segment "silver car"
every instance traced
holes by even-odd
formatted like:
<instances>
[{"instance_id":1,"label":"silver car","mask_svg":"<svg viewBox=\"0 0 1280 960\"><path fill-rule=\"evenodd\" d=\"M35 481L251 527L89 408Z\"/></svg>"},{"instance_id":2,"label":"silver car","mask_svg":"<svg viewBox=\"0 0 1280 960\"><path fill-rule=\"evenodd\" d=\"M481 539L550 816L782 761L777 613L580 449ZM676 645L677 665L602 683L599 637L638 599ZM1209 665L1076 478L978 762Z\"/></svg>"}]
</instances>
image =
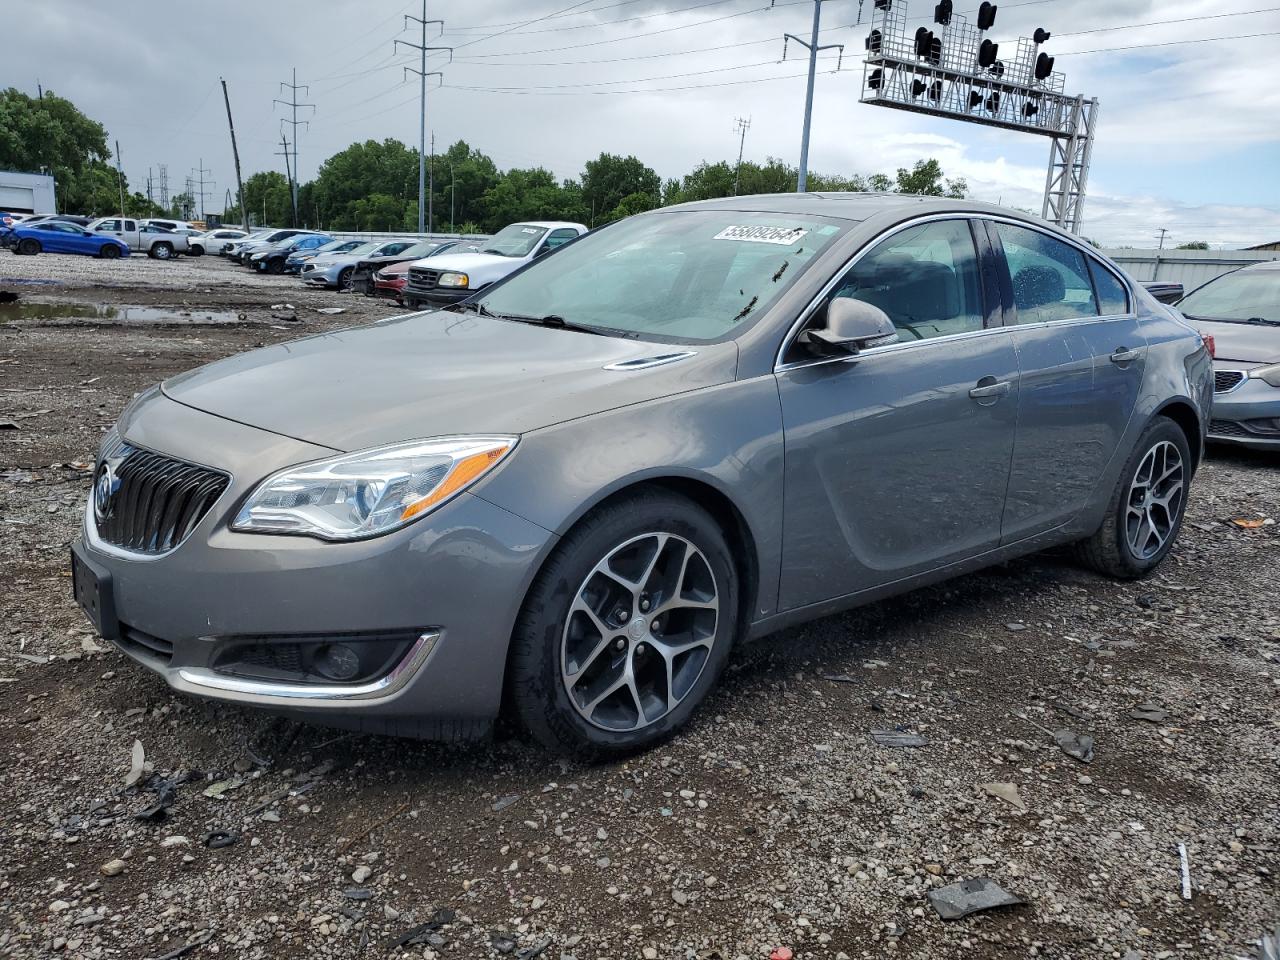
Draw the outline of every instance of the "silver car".
<instances>
[{"instance_id":1,"label":"silver car","mask_svg":"<svg viewBox=\"0 0 1280 960\"><path fill-rule=\"evenodd\" d=\"M462 304L260 349L172 378L133 401L104 441L73 562L75 594L103 635L178 690L359 730L437 738L480 737L504 708L542 742L574 754L606 757L653 744L685 723L715 684L738 642L1058 544L1075 544L1082 560L1112 577L1139 578L1163 561L1175 542L1209 418L1213 368L1203 339L1090 246L1038 220L984 204L910 197L808 194L733 198L672 207L623 220L569 243Z\"/></svg>"},{"instance_id":2,"label":"silver car","mask_svg":"<svg viewBox=\"0 0 1280 960\"><path fill-rule=\"evenodd\" d=\"M303 264L300 275L302 280L309 285L343 290L349 288L354 273L360 260L394 255L418 243L417 239L394 239L373 241L346 251L320 255Z\"/></svg>"},{"instance_id":3,"label":"silver car","mask_svg":"<svg viewBox=\"0 0 1280 960\"><path fill-rule=\"evenodd\" d=\"M1215 394L1208 440L1263 450L1280 450L1280 260L1251 265L1210 281L1182 299L1177 307L1204 334L1212 337L1215 345Z\"/></svg>"}]
</instances>

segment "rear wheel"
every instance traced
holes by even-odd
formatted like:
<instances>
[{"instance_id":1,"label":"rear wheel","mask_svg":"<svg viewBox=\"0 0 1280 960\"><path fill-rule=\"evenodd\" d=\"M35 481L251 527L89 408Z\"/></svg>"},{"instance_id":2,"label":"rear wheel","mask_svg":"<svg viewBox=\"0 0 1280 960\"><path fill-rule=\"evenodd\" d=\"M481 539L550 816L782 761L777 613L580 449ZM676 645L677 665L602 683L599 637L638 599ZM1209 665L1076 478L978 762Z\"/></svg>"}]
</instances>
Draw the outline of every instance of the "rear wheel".
<instances>
[{"instance_id":1,"label":"rear wheel","mask_svg":"<svg viewBox=\"0 0 1280 960\"><path fill-rule=\"evenodd\" d=\"M738 578L723 532L709 513L682 497L655 489L637 493L592 513L565 537L534 580L514 632L510 662L511 700L518 718L538 740L555 750L589 758L616 756L651 746L681 728L715 684L729 656L738 626Z\"/></svg>"},{"instance_id":2,"label":"rear wheel","mask_svg":"<svg viewBox=\"0 0 1280 960\"><path fill-rule=\"evenodd\" d=\"M269 260L266 267L267 272L273 274L279 274L283 272L284 262L283 258L274 258Z\"/></svg>"},{"instance_id":3,"label":"rear wheel","mask_svg":"<svg viewBox=\"0 0 1280 960\"><path fill-rule=\"evenodd\" d=\"M26 255L34 255L40 253L42 249L41 245L38 240L31 238L24 238L17 243L16 252Z\"/></svg>"},{"instance_id":4,"label":"rear wheel","mask_svg":"<svg viewBox=\"0 0 1280 960\"><path fill-rule=\"evenodd\" d=\"M150 256L156 259L163 260L168 260L172 258L174 254L174 249L171 243L165 242L160 242L153 245L149 252Z\"/></svg>"},{"instance_id":5,"label":"rear wheel","mask_svg":"<svg viewBox=\"0 0 1280 960\"><path fill-rule=\"evenodd\" d=\"M102 247L99 255L104 259L116 259L121 256L121 252L119 248L113 244L107 244Z\"/></svg>"},{"instance_id":6,"label":"rear wheel","mask_svg":"<svg viewBox=\"0 0 1280 960\"><path fill-rule=\"evenodd\" d=\"M1084 563L1105 574L1121 579L1135 579L1144 576L1160 564L1171 550L1181 528L1191 478L1192 458L1187 438L1179 426L1167 417L1157 417L1146 427L1121 473L1109 504L1107 516L1098 531L1077 545L1077 552Z\"/></svg>"}]
</instances>

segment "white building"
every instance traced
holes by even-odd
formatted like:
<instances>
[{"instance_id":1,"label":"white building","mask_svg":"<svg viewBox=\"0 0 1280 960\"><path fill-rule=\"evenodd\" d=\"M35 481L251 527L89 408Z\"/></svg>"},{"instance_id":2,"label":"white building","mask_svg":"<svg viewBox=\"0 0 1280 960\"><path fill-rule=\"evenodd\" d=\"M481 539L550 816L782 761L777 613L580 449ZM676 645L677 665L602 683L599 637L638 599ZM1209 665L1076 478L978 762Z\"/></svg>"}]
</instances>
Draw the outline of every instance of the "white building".
<instances>
[{"instance_id":1,"label":"white building","mask_svg":"<svg viewBox=\"0 0 1280 960\"><path fill-rule=\"evenodd\" d=\"M11 213L56 213L55 190L54 176L6 171L0 171L0 211Z\"/></svg>"}]
</instances>

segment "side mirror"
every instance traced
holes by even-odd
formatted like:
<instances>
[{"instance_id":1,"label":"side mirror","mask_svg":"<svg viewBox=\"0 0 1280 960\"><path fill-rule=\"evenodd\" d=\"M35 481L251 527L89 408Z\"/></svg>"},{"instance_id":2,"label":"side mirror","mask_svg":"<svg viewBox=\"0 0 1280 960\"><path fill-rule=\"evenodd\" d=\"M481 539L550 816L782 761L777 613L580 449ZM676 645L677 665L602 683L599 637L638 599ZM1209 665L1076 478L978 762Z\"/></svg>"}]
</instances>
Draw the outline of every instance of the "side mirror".
<instances>
[{"instance_id":1,"label":"side mirror","mask_svg":"<svg viewBox=\"0 0 1280 960\"><path fill-rule=\"evenodd\" d=\"M806 330L799 339L820 353L835 355L854 355L866 347L882 345L898 341L898 333L888 315L877 306L863 301L840 296L831 301L827 308L826 327Z\"/></svg>"}]
</instances>

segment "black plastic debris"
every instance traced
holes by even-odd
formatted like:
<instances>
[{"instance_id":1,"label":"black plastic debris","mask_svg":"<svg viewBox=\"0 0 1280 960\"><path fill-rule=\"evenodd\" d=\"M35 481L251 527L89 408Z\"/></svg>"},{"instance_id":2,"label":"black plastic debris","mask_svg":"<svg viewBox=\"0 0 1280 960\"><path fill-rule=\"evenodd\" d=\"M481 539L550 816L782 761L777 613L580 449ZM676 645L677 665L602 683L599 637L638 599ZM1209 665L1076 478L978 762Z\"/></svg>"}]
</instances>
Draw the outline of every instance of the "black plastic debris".
<instances>
[{"instance_id":1,"label":"black plastic debris","mask_svg":"<svg viewBox=\"0 0 1280 960\"><path fill-rule=\"evenodd\" d=\"M156 788L156 799L152 804L137 812L134 818L146 822L157 823L163 821L167 816L167 810L175 804L177 796L177 783L176 779L161 781Z\"/></svg>"},{"instance_id":2,"label":"black plastic debris","mask_svg":"<svg viewBox=\"0 0 1280 960\"><path fill-rule=\"evenodd\" d=\"M495 812L499 812L511 806L520 799L519 795L512 795L501 798L491 805L491 810Z\"/></svg>"},{"instance_id":3,"label":"black plastic debris","mask_svg":"<svg viewBox=\"0 0 1280 960\"><path fill-rule=\"evenodd\" d=\"M429 920L410 929L399 935L389 946L393 950L402 946L414 945L424 942L432 933L453 922L456 918L456 914L453 910L446 908L440 908L435 911Z\"/></svg>"},{"instance_id":4,"label":"black plastic debris","mask_svg":"<svg viewBox=\"0 0 1280 960\"><path fill-rule=\"evenodd\" d=\"M228 847L238 842L241 836L238 831L228 830L216 830L207 834L204 840L204 845L211 849L218 849Z\"/></svg>"},{"instance_id":5,"label":"black plastic debris","mask_svg":"<svg viewBox=\"0 0 1280 960\"><path fill-rule=\"evenodd\" d=\"M855 684L864 682L863 678L847 674L824 674L821 679L836 683Z\"/></svg>"},{"instance_id":6,"label":"black plastic debris","mask_svg":"<svg viewBox=\"0 0 1280 960\"><path fill-rule=\"evenodd\" d=\"M374 893L370 888L364 887L349 887L343 890L343 896L350 900L361 901L369 900L373 897Z\"/></svg>"},{"instance_id":7,"label":"black plastic debris","mask_svg":"<svg viewBox=\"0 0 1280 960\"><path fill-rule=\"evenodd\" d=\"M517 945L517 941L514 936L504 931L490 931L490 944L496 952L503 955L507 955L514 952Z\"/></svg>"},{"instance_id":8,"label":"black plastic debris","mask_svg":"<svg viewBox=\"0 0 1280 960\"><path fill-rule=\"evenodd\" d=\"M549 938L535 945L520 950L516 955L518 960L533 960L545 952L552 942Z\"/></svg>"},{"instance_id":9,"label":"black plastic debris","mask_svg":"<svg viewBox=\"0 0 1280 960\"><path fill-rule=\"evenodd\" d=\"M942 920L960 919L974 913L1000 907L1022 905L1024 901L1004 890L990 878L980 877L951 884L929 892L927 898Z\"/></svg>"},{"instance_id":10,"label":"black plastic debris","mask_svg":"<svg viewBox=\"0 0 1280 960\"><path fill-rule=\"evenodd\" d=\"M929 742L928 738L922 735L896 730L872 730L870 734L874 742L881 746L892 748L916 748L926 746Z\"/></svg>"},{"instance_id":11,"label":"black plastic debris","mask_svg":"<svg viewBox=\"0 0 1280 960\"><path fill-rule=\"evenodd\" d=\"M1086 764L1092 762L1094 742L1091 736L1084 734L1079 734L1069 729L1064 728L1053 732L1054 739L1065 754Z\"/></svg>"}]
</instances>

